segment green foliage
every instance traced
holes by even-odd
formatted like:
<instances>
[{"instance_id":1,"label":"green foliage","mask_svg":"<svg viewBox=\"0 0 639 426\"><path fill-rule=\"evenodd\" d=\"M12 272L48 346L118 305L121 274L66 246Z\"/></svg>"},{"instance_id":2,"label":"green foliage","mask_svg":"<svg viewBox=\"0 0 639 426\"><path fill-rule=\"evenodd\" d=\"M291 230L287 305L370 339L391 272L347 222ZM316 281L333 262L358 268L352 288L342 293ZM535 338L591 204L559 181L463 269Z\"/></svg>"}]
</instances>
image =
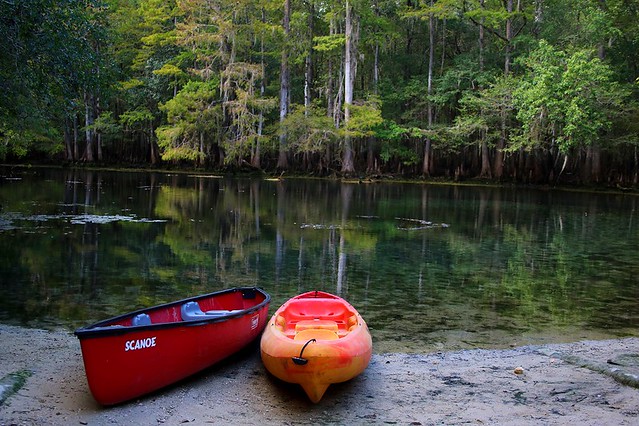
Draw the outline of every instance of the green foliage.
<instances>
[{"instance_id":1,"label":"green foliage","mask_svg":"<svg viewBox=\"0 0 639 426\"><path fill-rule=\"evenodd\" d=\"M560 121L565 108L563 96L559 92L565 59L565 53L557 51L546 42L541 41L538 49L531 52L529 56L522 61L529 71L529 78L523 79L514 94L514 101L518 108L517 116L522 124L521 136L517 140L520 145L531 147L545 144L547 140L551 139L558 130L557 125Z\"/></svg>"},{"instance_id":2,"label":"green foliage","mask_svg":"<svg viewBox=\"0 0 639 426\"><path fill-rule=\"evenodd\" d=\"M587 145L597 141L604 132L610 129L610 116L617 112L623 104L626 95L614 81L611 69L598 58L594 57L592 52L580 51L572 55L567 61L561 87L565 98L570 100L566 113L566 122L564 130L567 140L574 141Z\"/></svg>"},{"instance_id":3,"label":"green foliage","mask_svg":"<svg viewBox=\"0 0 639 426\"><path fill-rule=\"evenodd\" d=\"M343 49L345 42L345 36L341 34L334 35L322 36L317 36L313 38L314 46L313 45L314 50L321 52L333 52L339 49Z\"/></svg>"},{"instance_id":4,"label":"green foliage","mask_svg":"<svg viewBox=\"0 0 639 426\"><path fill-rule=\"evenodd\" d=\"M115 60L121 66L116 86L119 106L125 111L119 110L117 114L120 122L127 132L144 132L149 133L150 123L161 115L158 108L160 103L165 102L187 81L186 63L190 58L176 46L175 22L179 14L175 1L142 0L133 2L118 2L111 11L111 20L114 34L113 45Z\"/></svg>"},{"instance_id":5,"label":"green foliage","mask_svg":"<svg viewBox=\"0 0 639 426\"><path fill-rule=\"evenodd\" d=\"M354 94L347 121L344 107L345 3L333 1L291 2L291 33L284 37L282 1L190 0L15 0L0 2L0 37L8 48L0 50L0 80L4 95L0 100L0 157L59 152L65 136L81 133L86 110L87 129L108 137L113 143L101 146L110 158L156 160L155 137L166 161L196 161L198 165L223 158L229 164L241 164L249 156L259 155L273 165L271 144L285 133L290 154L316 154L302 158L332 167L337 165L339 149L326 149L347 136L352 138L356 169L365 148L383 168L397 161L416 166L423 157L424 141L429 140L438 156L434 167L453 169L455 162L478 165L476 145L481 145L483 157L564 154L594 145L615 147L615 169L635 169L634 154L638 91L630 89L639 61L639 9L633 1L547 0L541 2L514 2L511 13L503 1L466 2L461 0L440 0L403 3L390 0L351 0L354 29L352 34ZM290 73L287 105L293 105L282 124L277 109L282 57L287 57ZM314 106L306 111L298 107L309 93ZM312 65L311 81L306 81L307 58ZM506 167L519 168L525 161L510 161ZM430 27L436 30L430 47ZM518 170L505 173L522 177ZM508 60L508 76L502 77ZM508 22L513 33L504 32ZM376 143L364 143L373 136ZM428 59L432 48L434 63Z\"/></svg>"},{"instance_id":6,"label":"green foliage","mask_svg":"<svg viewBox=\"0 0 639 426\"><path fill-rule=\"evenodd\" d=\"M164 64L161 68L153 71L153 74L157 75L162 76L177 78L185 77L186 75L183 70L172 64Z\"/></svg>"},{"instance_id":7,"label":"green foliage","mask_svg":"<svg viewBox=\"0 0 639 426\"><path fill-rule=\"evenodd\" d=\"M528 72L514 93L514 104L518 108L517 117L522 123L522 132L518 140L522 145L535 146L545 146L556 141L558 148L563 154L575 147L589 145L599 140L602 134L610 128L611 116L618 111L627 95L614 80L610 68L590 52L581 50L571 54L557 50L546 42L541 40L538 48L523 60Z\"/></svg>"},{"instance_id":8,"label":"green foliage","mask_svg":"<svg viewBox=\"0 0 639 426\"><path fill-rule=\"evenodd\" d=\"M210 145L210 137L215 133L217 121L220 113L219 105L215 107L217 96L217 84L211 81L207 82L197 82L193 81L186 84L176 96L161 106L160 109L167 114L168 124L157 129L158 144L162 150L162 158L167 161L187 160L192 161L202 161L205 155L204 151L203 140L206 139L206 144Z\"/></svg>"},{"instance_id":9,"label":"green foliage","mask_svg":"<svg viewBox=\"0 0 639 426\"><path fill-rule=\"evenodd\" d=\"M489 142L497 140L501 135L501 126L504 119L512 119L515 111L512 99L514 90L520 82L516 78L502 76L496 79L483 90L473 91L465 91L460 101L460 114L455 120L452 126L448 129L451 136L459 142L459 137L463 138L463 144L471 144L485 140Z\"/></svg>"},{"instance_id":10,"label":"green foliage","mask_svg":"<svg viewBox=\"0 0 639 426\"><path fill-rule=\"evenodd\" d=\"M110 136L117 135L121 130L120 126L113 117L112 112L108 111L104 111L99 117L95 119L94 123L87 128L94 131L102 135Z\"/></svg>"},{"instance_id":11,"label":"green foliage","mask_svg":"<svg viewBox=\"0 0 639 426\"><path fill-rule=\"evenodd\" d=\"M283 124L282 129L288 134L290 141L290 146L293 152L302 153L321 153L328 146L336 145L339 139L339 134L333 123L331 118L326 116L323 110L317 106L312 107L307 114L303 106L293 105L292 111L287 117Z\"/></svg>"},{"instance_id":12,"label":"green foliage","mask_svg":"<svg viewBox=\"0 0 639 426\"><path fill-rule=\"evenodd\" d=\"M400 12L400 16L404 19L413 19L428 20L430 15L432 15L438 19L454 19L458 18L465 7L460 0L439 0L430 5L427 1L420 4L418 2L416 8L411 5L406 7Z\"/></svg>"},{"instance_id":13,"label":"green foliage","mask_svg":"<svg viewBox=\"0 0 639 426\"><path fill-rule=\"evenodd\" d=\"M90 88L96 90L103 87L104 79L108 74L102 66L103 56L94 48L105 40L105 33L100 23L104 9L96 1L64 0L15 0L0 2L0 37L4 46L0 51L0 85L2 92L0 99L0 139L3 143L0 155L10 153L20 156L25 155L31 150L55 152L59 149L61 128L59 123L63 121L66 112L73 109L76 99L84 89Z\"/></svg>"},{"instance_id":14,"label":"green foliage","mask_svg":"<svg viewBox=\"0 0 639 426\"><path fill-rule=\"evenodd\" d=\"M23 157L27 155L30 144L26 142L32 140L36 136L31 134L27 131L23 132L19 132L11 128L1 125L0 128L0 134L2 138L0 141L0 159L4 160L9 154L19 157Z\"/></svg>"},{"instance_id":15,"label":"green foliage","mask_svg":"<svg viewBox=\"0 0 639 426\"><path fill-rule=\"evenodd\" d=\"M141 45L135 49L136 55L131 64L133 70L144 70L153 58L163 57L170 58L167 54L175 53L174 47L177 42L177 37L174 23L179 13L174 0L141 0L136 8L136 2L132 2L133 10L127 10L128 14L121 17L125 21L133 19L134 23L128 28L133 38L132 42Z\"/></svg>"},{"instance_id":16,"label":"green foliage","mask_svg":"<svg viewBox=\"0 0 639 426\"><path fill-rule=\"evenodd\" d=\"M380 105L377 99L373 99L364 103L356 105L349 105L350 114L350 118L347 124L343 129L344 133L352 137L366 137L374 135L374 128L383 122L381 114Z\"/></svg>"},{"instance_id":17,"label":"green foliage","mask_svg":"<svg viewBox=\"0 0 639 426\"><path fill-rule=\"evenodd\" d=\"M139 109L126 111L120 115L118 119L120 126L124 128L125 131L130 132L140 132L147 137L152 137L149 123L151 123L154 118L154 116L150 110L140 107Z\"/></svg>"},{"instance_id":18,"label":"green foliage","mask_svg":"<svg viewBox=\"0 0 639 426\"><path fill-rule=\"evenodd\" d=\"M383 161L388 162L392 159L396 159L406 165L412 165L417 163L418 157L416 153L408 144L412 138L419 138L424 135L423 130L416 128L410 128L402 127L391 121L385 121L377 125L375 134L382 142L381 146L380 157Z\"/></svg>"},{"instance_id":19,"label":"green foliage","mask_svg":"<svg viewBox=\"0 0 639 426\"><path fill-rule=\"evenodd\" d=\"M225 159L227 163L240 160L250 153L250 149L263 137L258 131L261 119L265 113L277 106L277 100L273 98L265 98L257 96L257 85L262 79L262 67L256 64L236 62L228 65L221 75L223 80L222 88L224 100L223 104L224 110L230 117L232 124L223 135L222 144L226 154Z\"/></svg>"},{"instance_id":20,"label":"green foliage","mask_svg":"<svg viewBox=\"0 0 639 426\"><path fill-rule=\"evenodd\" d=\"M12 128L8 123L4 124L0 124L0 159L6 159L8 155L19 158L23 158L32 153L39 153L47 155L54 155L62 151L64 147L60 142L60 136L56 129L49 129L39 127L42 123L32 121L33 128Z\"/></svg>"},{"instance_id":21,"label":"green foliage","mask_svg":"<svg viewBox=\"0 0 639 426\"><path fill-rule=\"evenodd\" d=\"M142 108L141 109L131 110L125 112L119 116L119 121L123 126L132 128L151 120L155 117L153 115L148 109Z\"/></svg>"}]
</instances>

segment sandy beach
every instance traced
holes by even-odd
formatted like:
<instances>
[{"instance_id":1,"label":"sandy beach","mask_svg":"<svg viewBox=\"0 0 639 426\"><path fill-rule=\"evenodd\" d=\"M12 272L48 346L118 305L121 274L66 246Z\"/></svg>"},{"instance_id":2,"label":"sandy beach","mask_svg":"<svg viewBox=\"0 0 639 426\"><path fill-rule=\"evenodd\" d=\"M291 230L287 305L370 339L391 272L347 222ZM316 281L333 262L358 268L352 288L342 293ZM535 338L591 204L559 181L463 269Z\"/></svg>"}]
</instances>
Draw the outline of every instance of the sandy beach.
<instances>
[{"instance_id":1,"label":"sandy beach","mask_svg":"<svg viewBox=\"0 0 639 426\"><path fill-rule=\"evenodd\" d=\"M150 395L113 407L102 407L94 401L88 389L78 340L70 332L30 329L0 325L0 375L4 384L17 373L27 371L31 374L17 392L4 392L0 413L0 425L105 425L122 424L153 425L216 424L260 425L345 424L453 425L459 424L542 425L639 425L639 338L633 338L521 347L505 350L472 350L424 354L374 354L367 371L350 382L331 386L320 403L311 404L299 387L283 383L270 376L261 364L257 341L241 353L188 379Z\"/></svg>"}]
</instances>

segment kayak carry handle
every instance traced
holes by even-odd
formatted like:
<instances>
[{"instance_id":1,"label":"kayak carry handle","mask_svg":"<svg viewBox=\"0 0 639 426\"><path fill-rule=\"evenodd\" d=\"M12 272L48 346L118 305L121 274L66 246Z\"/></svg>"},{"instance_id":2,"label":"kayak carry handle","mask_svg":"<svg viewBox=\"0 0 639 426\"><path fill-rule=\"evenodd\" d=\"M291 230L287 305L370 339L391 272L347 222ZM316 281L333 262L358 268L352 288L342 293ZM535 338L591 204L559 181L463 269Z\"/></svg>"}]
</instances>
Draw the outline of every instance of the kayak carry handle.
<instances>
[{"instance_id":1,"label":"kayak carry handle","mask_svg":"<svg viewBox=\"0 0 639 426\"><path fill-rule=\"evenodd\" d=\"M293 362L297 365L298 365L302 366L307 364L308 360L302 357L304 351L308 344L312 342L316 342L316 339L313 338L306 342L303 346L298 357L292 357Z\"/></svg>"}]
</instances>

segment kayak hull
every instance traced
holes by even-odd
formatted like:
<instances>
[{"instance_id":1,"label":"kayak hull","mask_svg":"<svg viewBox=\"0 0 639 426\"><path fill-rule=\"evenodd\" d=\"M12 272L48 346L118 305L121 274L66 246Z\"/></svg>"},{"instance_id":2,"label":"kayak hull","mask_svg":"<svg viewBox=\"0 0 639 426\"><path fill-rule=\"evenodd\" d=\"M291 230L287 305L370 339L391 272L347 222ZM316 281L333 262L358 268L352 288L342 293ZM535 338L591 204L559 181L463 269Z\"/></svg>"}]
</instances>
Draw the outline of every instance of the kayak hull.
<instances>
[{"instance_id":1,"label":"kayak hull","mask_svg":"<svg viewBox=\"0 0 639 426\"><path fill-rule=\"evenodd\" d=\"M276 377L284 381L301 385L311 401L316 403L320 401L330 384L345 382L361 374L368 366L372 353L372 341L367 325L359 313L345 300L329 293L312 291L292 298L279 308L269 321L262 336L260 344L262 361L268 371Z\"/></svg>"}]
</instances>

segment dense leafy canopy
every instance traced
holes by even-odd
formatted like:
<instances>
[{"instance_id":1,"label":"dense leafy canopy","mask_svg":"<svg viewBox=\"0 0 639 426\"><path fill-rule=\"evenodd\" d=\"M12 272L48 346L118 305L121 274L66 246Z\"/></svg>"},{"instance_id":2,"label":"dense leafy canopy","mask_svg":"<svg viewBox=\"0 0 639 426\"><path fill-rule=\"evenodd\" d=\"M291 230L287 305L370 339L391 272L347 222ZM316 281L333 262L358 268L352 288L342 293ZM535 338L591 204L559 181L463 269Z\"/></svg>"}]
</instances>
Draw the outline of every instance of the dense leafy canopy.
<instances>
[{"instance_id":1,"label":"dense leafy canopy","mask_svg":"<svg viewBox=\"0 0 639 426\"><path fill-rule=\"evenodd\" d=\"M639 0L555 0L517 1L476 0L366 1L145 0L1 0L0 5L0 36L6 48L0 49L0 158L45 156L77 161L152 163L165 162L208 168L258 168L269 172L281 167L304 173L382 174L387 173L457 177L489 176L523 181L548 182L562 175L588 181L636 184L639 179Z\"/></svg>"}]
</instances>

